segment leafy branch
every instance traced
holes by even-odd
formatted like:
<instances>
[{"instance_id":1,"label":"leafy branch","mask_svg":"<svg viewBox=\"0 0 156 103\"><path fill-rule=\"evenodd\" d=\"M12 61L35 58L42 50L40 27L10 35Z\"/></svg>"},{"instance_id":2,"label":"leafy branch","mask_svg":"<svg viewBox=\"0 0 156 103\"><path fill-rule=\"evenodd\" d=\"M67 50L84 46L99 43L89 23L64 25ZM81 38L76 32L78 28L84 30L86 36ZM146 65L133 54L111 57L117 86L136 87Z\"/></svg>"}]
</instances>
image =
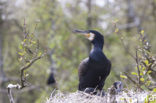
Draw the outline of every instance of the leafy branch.
<instances>
[{"instance_id":1,"label":"leafy branch","mask_svg":"<svg viewBox=\"0 0 156 103\"><path fill-rule=\"evenodd\" d=\"M139 45L138 43L136 47L135 48L135 55L128 50L127 45L124 44L124 39L122 38L122 34L118 28L117 29L117 25L116 23L118 22L114 22L115 28L115 33L117 33L124 48L126 52L127 53L134 59L136 66L136 70L135 72L131 72L131 74L124 72L124 75L120 75L121 78L130 80L137 88L137 89L142 90L144 89L142 88L147 88L149 90L153 90L156 86L155 86L151 88L152 82L151 77L150 79L151 73L156 73L156 70L155 72L154 67L156 67L156 59L152 54L150 48L151 50L151 46L147 40L146 35L142 29L137 36L136 34L136 37L138 37ZM133 77L129 75L132 75L138 79L133 79Z\"/></svg>"},{"instance_id":2,"label":"leafy branch","mask_svg":"<svg viewBox=\"0 0 156 103\"><path fill-rule=\"evenodd\" d=\"M26 80L24 75L24 71L27 69L38 60L42 58L45 54L42 54L42 55L32 59L32 60L29 61L31 62L22 67L21 67L20 71L21 69L21 78L20 76L21 80L21 89L25 87L26 86L25 83Z\"/></svg>"},{"instance_id":3,"label":"leafy branch","mask_svg":"<svg viewBox=\"0 0 156 103\"><path fill-rule=\"evenodd\" d=\"M34 33L29 34L26 30L26 25L24 20L24 26L23 31L24 35L24 39L19 46L18 56L18 60L22 65L20 69L20 86L19 84L13 85L15 84L9 84L7 87L8 91L8 95L10 102L10 103L14 103L14 101L11 89L14 88L16 88L18 90L24 89L23 88L28 86L26 79L28 76L29 75L25 75L25 71L31 67L34 63L46 55L46 52L41 53L43 52L40 49L39 45L39 41L35 38ZM36 30L36 27L35 28Z\"/></svg>"}]
</instances>

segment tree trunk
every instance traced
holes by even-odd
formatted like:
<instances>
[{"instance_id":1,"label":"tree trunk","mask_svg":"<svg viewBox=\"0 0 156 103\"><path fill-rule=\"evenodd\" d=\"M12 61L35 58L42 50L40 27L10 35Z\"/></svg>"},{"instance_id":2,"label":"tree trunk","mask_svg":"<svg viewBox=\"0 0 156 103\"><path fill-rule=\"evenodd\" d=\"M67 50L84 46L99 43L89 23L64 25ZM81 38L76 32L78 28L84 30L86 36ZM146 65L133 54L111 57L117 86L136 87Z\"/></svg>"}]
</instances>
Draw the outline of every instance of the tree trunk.
<instances>
[{"instance_id":1,"label":"tree trunk","mask_svg":"<svg viewBox=\"0 0 156 103\"><path fill-rule=\"evenodd\" d=\"M91 14L92 6L92 0L88 0L86 4L88 11L88 16L86 20L87 25L87 29L91 29L92 27L92 18ZM88 54L89 54L91 49L91 45L90 41L86 41L85 44L86 42L87 48Z\"/></svg>"},{"instance_id":2,"label":"tree trunk","mask_svg":"<svg viewBox=\"0 0 156 103\"><path fill-rule=\"evenodd\" d=\"M134 7L133 9L132 1L131 0L127 0L127 8L128 6L127 11L127 24L133 23L135 18ZM130 32L132 28L131 27L127 27L126 31L129 32Z\"/></svg>"},{"instance_id":3,"label":"tree trunk","mask_svg":"<svg viewBox=\"0 0 156 103\"><path fill-rule=\"evenodd\" d=\"M6 89L5 84L6 80L7 81L3 68L3 61L2 48L2 37L3 39L2 34L0 30L0 89L5 90ZM6 95L8 94L4 93L1 93L0 96L0 103L5 103Z\"/></svg>"},{"instance_id":4,"label":"tree trunk","mask_svg":"<svg viewBox=\"0 0 156 103\"><path fill-rule=\"evenodd\" d=\"M6 83L7 79L4 72L3 67L3 62L4 64L3 60L3 56L2 52L3 46L3 33L2 35L3 29L3 19L1 18L3 13L4 5L4 4L1 0L0 3L0 8L1 6L0 11L0 90L4 91L5 92L0 93L0 103L5 103L8 98L7 99L7 95L5 91L6 90L5 81Z\"/></svg>"}]
</instances>

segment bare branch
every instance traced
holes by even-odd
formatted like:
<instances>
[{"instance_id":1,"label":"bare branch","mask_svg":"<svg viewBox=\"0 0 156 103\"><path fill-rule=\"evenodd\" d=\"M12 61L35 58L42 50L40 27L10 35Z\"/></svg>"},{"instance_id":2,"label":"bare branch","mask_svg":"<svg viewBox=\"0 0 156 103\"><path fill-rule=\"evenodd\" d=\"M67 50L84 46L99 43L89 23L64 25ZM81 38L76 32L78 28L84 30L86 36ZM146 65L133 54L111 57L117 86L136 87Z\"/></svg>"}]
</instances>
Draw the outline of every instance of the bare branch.
<instances>
[{"instance_id":1,"label":"bare branch","mask_svg":"<svg viewBox=\"0 0 156 103\"><path fill-rule=\"evenodd\" d=\"M138 49L136 49L136 62L138 74L138 81L139 85L141 84L140 77L141 79L140 73L139 62L138 53Z\"/></svg>"},{"instance_id":2,"label":"bare branch","mask_svg":"<svg viewBox=\"0 0 156 103\"><path fill-rule=\"evenodd\" d=\"M26 83L24 75L24 71L27 69L34 63L38 60L42 58L45 54L46 53L42 54L42 55L32 59L29 64L24 65L26 66L21 67L20 71L21 69L21 85L17 84L16 85L10 84L9 84L7 88L8 90L8 95L10 102L11 103L15 103L13 98L12 91L11 92L12 88L15 88L19 90L19 89L23 89L25 86L26 88L25 81Z\"/></svg>"},{"instance_id":3,"label":"bare branch","mask_svg":"<svg viewBox=\"0 0 156 103\"><path fill-rule=\"evenodd\" d=\"M8 90L8 95L10 102L11 103L15 103L14 100L12 93L12 88L15 88L20 89L22 87L18 84L14 85L13 84L9 84L7 88Z\"/></svg>"},{"instance_id":4,"label":"bare branch","mask_svg":"<svg viewBox=\"0 0 156 103\"><path fill-rule=\"evenodd\" d=\"M127 53L135 60L136 59L134 55L133 57L133 54L129 51L127 47L124 43L123 39L120 38L120 40L126 52Z\"/></svg>"},{"instance_id":5,"label":"bare branch","mask_svg":"<svg viewBox=\"0 0 156 103\"><path fill-rule=\"evenodd\" d=\"M130 81L134 83L135 84L137 84L137 82L131 78L128 74L129 73L124 72L124 73Z\"/></svg>"},{"instance_id":6,"label":"bare branch","mask_svg":"<svg viewBox=\"0 0 156 103\"><path fill-rule=\"evenodd\" d=\"M34 63L38 60L42 58L45 54L45 53L40 56L35 58L34 58L31 60L29 61L31 62L22 67L21 67L20 71L21 69L21 78L20 76L21 80L21 89L25 87L26 86L25 83L24 71L27 69Z\"/></svg>"},{"instance_id":7,"label":"bare branch","mask_svg":"<svg viewBox=\"0 0 156 103\"><path fill-rule=\"evenodd\" d=\"M124 73L131 82L136 85L139 90L143 91L143 90L140 86L142 85L140 85L127 74L129 73L124 72Z\"/></svg>"}]
</instances>

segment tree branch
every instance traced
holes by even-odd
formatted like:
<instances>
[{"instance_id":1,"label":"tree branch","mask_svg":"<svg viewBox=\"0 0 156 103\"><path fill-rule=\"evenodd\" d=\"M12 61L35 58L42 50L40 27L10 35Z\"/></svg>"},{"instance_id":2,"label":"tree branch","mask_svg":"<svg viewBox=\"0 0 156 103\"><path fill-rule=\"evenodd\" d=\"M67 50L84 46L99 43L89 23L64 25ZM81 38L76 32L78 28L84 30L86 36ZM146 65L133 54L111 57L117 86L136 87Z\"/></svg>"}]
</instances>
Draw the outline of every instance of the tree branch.
<instances>
[{"instance_id":1,"label":"tree branch","mask_svg":"<svg viewBox=\"0 0 156 103\"><path fill-rule=\"evenodd\" d=\"M21 69L21 77L20 75L21 81L21 88L20 89L24 88L26 86L25 83L24 71L27 69L34 63L38 60L42 58L45 54L45 53L40 56L35 58L34 58L31 60L29 61L31 62L22 67L21 67L20 71Z\"/></svg>"},{"instance_id":2,"label":"tree branch","mask_svg":"<svg viewBox=\"0 0 156 103\"><path fill-rule=\"evenodd\" d=\"M7 88L8 90L8 95L10 102L11 103L15 103L14 100L12 92L12 88L15 88L19 90L23 89L25 86L26 88L25 81L26 83L24 75L24 71L27 69L34 63L38 60L42 58L45 54L44 52L41 56L36 57L31 60L30 59L30 63L25 65L26 66L21 67L20 71L21 69L21 78L20 76L21 80L21 85L17 84L16 85L10 84L9 84Z\"/></svg>"}]
</instances>

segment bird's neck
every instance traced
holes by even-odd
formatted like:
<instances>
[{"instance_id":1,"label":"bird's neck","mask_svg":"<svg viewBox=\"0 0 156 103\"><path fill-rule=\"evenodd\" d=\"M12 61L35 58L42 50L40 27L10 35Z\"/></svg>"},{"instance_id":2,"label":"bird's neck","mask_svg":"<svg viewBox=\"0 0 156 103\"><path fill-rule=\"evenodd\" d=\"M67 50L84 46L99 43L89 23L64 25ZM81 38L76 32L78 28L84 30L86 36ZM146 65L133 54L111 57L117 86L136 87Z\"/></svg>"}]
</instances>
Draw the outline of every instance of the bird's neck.
<instances>
[{"instance_id":1,"label":"bird's neck","mask_svg":"<svg viewBox=\"0 0 156 103\"><path fill-rule=\"evenodd\" d=\"M92 60L97 61L101 61L103 59L103 55L102 48L103 50L104 41L100 40L95 40L97 41L92 41L93 47L91 51L89 56L91 59Z\"/></svg>"},{"instance_id":2,"label":"bird's neck","mask_svg":"<svg viewBox=\"0 0 156 103\"><path fill-rule=\"evenodd\" d=\"M91 51L89 56L92 61L93 59L95 63L95 61L99 62L103 61L103 51L102 53L103 44L93 44L93 47Z\"/></svg>"},{"instance_id":3,"label":"bird's neck","mask_svg":"<svg viewBox=\"0 0 156 103\"><path fill-rule=\"evenodd\" d=\"M100 49L102 50L103 48L104 43L102 42L97 42L93 43L93 50Z\"/></svg>"},{"instance_id":4,"label":"bird's neck","mask_svg":"<svg viewBox=\"0 0 156 103\"><path fill-rule=\"evenodd\" d=\"M101 60L101 59L103 56L102 50L103 48L103 43L97 42L95 43L94 41L93 46L93 47L91 51L89 56L91 56L89 57L97 61Z\"/></svg>"}]
</instances>

